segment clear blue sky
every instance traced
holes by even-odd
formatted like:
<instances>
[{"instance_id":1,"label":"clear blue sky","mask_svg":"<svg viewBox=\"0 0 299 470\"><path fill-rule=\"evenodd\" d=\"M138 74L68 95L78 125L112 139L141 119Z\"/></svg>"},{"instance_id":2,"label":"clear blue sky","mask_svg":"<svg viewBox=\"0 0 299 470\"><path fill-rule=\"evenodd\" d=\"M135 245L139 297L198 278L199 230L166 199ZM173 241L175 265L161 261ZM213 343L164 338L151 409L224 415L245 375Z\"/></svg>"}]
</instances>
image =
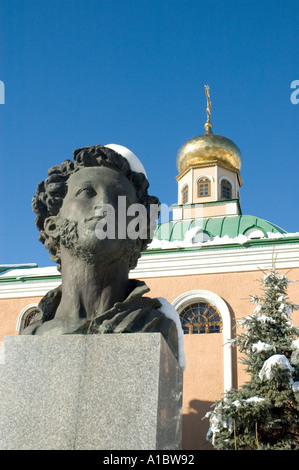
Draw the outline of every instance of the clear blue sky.
<instances>
[{"instance_id":1,"label":"clear blue sky","mask_svg":"<svg viewBox=\"0 0 299 470\"><path fill-rule=\"evenodd\" d=\"M72 156L72 150L87 145L117 143L129 148L144 162L150 182L150 192L169 205L177 202L176 155L180 146L189 139L204 132L206 102L204 84L210 85L213 131L230 138L240 147L243 157L241 203L243 213L258 216L275 223L291 233L299 231L298 189L299 173L299 106L291 103L291 82L299 79L299 0L33 0L0 0L0 78L5 84L5 104L0 106L1 207L0 264L36 262L41 266L50 265L48 253L38 239L31 202L37 183L45 178L48 168Z\"/></svg>"}]
</instances>

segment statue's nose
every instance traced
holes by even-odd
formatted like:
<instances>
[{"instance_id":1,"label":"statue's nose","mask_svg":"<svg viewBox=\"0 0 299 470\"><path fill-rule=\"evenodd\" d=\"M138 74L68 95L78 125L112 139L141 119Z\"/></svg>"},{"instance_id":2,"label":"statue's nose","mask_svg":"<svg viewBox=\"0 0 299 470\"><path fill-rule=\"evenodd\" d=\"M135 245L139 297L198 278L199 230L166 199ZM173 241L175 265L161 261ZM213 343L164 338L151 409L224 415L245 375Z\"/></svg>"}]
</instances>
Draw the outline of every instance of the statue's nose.
<instances>
[{"instance_id":1,"label":"statue's nose","mask_svg":"<svg viewBox=\"0 0 299 470\"><path fill-rule=\"evenodd\" d=\"M94 212L96 216L104 216L107 212L107 210L110 206L110 204L102 203L98 203L100 204L95 204L93 208Z\"/></svg>"},{"instance_id":2,"label":"statue's nose","mask_svg":"<svg viewBox=\"0 0 299 470\"><path fill-rule=\"evenodd\" d=\"M111 200L106 192L102 191L98 191L98 192L95 198L94 199L94 204L93 209L95 210L99 210L97 209L103 207L101 206L111 205Z\"/></svg>"}]
</instances>

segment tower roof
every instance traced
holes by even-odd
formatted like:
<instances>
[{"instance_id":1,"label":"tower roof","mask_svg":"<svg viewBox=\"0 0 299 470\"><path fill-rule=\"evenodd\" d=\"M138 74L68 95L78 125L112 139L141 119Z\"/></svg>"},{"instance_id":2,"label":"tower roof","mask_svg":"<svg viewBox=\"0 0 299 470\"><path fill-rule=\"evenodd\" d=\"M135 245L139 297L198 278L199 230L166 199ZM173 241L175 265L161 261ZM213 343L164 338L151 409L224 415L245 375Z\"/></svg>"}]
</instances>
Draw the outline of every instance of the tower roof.
<instances>
[{"instance_id":1,"label":"tower roof","mask_svg":"<svg viewBox=\"0 0 299 470\"><path fill-rule=\"evenodd\" d=\"M240 151L236 144L229 139L220 135L215 135L212 132L194 137L189 140L179 149L176 162L177 168L180 173L190 167L208 163L222 163L223 165L235 170L240 170L242 161Z\"/></svg>"},{"instance_id":2,"label":"tower roof","mask_svg":"<svg viewBox=\"0 0 299 470\"><path fill-rule=\"evenodd\" d=\"M180 173L191 167L198 166L209 163L219 163L239 172L241 168L241 153L236 144L226 137L219 135L214 135L212 132L212 123L210 122L211 108L211 103L209 93L209 88L206 84L205 91L207 99L207 120L204 126L206 130L205 134L194 137L187 141L178 151L176 162L177 168Z\"/></svg>"}]
</instances>

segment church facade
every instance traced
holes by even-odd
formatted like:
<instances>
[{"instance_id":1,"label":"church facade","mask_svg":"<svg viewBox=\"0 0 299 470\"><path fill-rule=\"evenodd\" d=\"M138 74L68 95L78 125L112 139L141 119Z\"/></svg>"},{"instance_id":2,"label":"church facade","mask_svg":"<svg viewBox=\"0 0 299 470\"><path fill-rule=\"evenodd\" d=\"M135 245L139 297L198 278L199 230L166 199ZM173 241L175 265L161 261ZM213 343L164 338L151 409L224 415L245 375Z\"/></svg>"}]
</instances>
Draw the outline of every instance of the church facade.
<instances>
[{"instance_id":1,"label":"church facade","mask_svg":"<svg viewBox=\"0 0 299 470\"><path fill-rule=\"evenodd\" d=\"M172 218L160 223L156 230L154 240L141 257L136 268L130 273L130 277L145 281L150 289L150 296L166 298L179 313L184 333L184 345L186 360L183 395L183 449L212 449L204 440L210 423L204 417L214 402L222 397L226 390L239 387L247 378L241 365L238 351L228 342L238 334L238 320L253 313L254 307L250 300L250 295L260 295L259 279L274 265L281 274L288 273L290 280L299 280L299 233L289 234L274 224L258 217L242 213L240 204L241 172L241 152L230 139L212 133L209 118L205 126L206 133L188 140L178 151L177 164L178 203L172 206ZM38 302L47 292L60 284L60 274L55 267L40 268L35 265L0 266L0 341L7 335L19 334L35 315ZM290 283L289 296L293 302L299 304L299 291L296 283ZM299 327L299 312L293 312L292 322Z\"/></svg>"}]
</instances>

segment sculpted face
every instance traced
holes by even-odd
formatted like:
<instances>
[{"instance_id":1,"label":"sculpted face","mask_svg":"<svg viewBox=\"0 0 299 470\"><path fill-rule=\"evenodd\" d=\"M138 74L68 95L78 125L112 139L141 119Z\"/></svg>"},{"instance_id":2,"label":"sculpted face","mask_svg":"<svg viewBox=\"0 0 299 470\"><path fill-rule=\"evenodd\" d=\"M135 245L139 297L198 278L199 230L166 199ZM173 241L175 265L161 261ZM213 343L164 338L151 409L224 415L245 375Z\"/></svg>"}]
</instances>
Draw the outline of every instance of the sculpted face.
<instances>
[{"instance_id":1,"label":"sculpted face","mask_svg":"<svg viewBox=\"0 0 299 470\"><path fill-rule=\"evenodd\" d=\"M126 177L117 171L106 167L88 167L79 170L70 177L67 184L68 190L63 202L59 215L59 224L62 231L67 231L66 235L61 235L61 243L67 248L75 250L75 254L90 256L101 255L101 260L113 254L119 257L123 251L127 241L125 240L112 239L107 239L99 240L96 234L96 225L103 217L101 207L108 204L114 208L115 212L115 226L117 235L118 205L118 196L125 196L126 200L127 206L136 202L136 192L134 187Z\"/></svg>"}]
</instances>

